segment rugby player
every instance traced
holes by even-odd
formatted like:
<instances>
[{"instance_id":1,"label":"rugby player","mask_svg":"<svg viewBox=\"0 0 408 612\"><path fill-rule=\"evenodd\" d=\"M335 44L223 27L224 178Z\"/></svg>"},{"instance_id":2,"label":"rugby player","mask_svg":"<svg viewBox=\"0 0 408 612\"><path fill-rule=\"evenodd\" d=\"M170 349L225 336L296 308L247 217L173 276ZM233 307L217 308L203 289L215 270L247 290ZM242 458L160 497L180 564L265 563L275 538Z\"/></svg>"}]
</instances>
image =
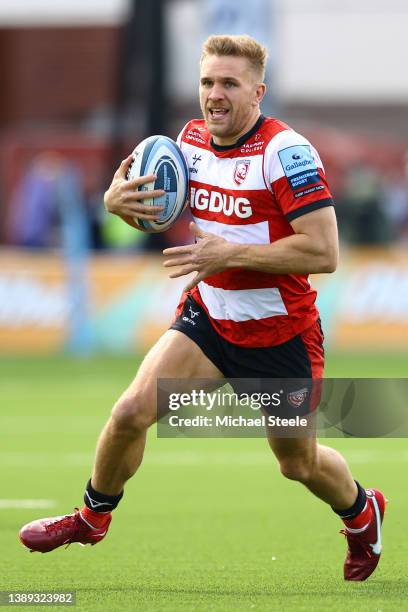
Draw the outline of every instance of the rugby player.
<instances>
[{"instance_id":1,"label":"rugby player","mask_svg":"<svg viewBox=\"0 0 408 612\"><path fill-rule=\"evenodd\" d=\"M146 356L133 382L118 400L99 438L92 476L85 488L84 508L66 516L36 520L23 527L19 535L23 544L34 551L47 552L70 542L97 544L106 536L113 512L122 498L126 481L134 475L142 461L147 429L156 421L156 378L197 378L219 380L230 378L322 378L324 362L323 336L315 303L316 293L307 281L309 273L331 273L337 268L338 242L335 213L322 162L312 144L281 121L261 115L260 104L265 93L265 77L266 49L249 36L212 36L204 43L200 67L200 101L203 119L188 122L177 139L191 168L191 201L193 244L166 249L164 265L171 270L171 278L197 273L184 292L173 323ZM268 441L285 477L302 483L309 491L331 507L343 521L348 550L343 572L346 580L364 580L376 569L381 553L381 527L386 501L380 490L365 489L354 480L343 457L335 450L317 443L316 438L272 438ZM152 180L151 176L127 182L125 174L132 160L130 155L119 167L104 198L106 209L136 227L132 217L156 219L161 209L144 206L143 198L158 196L164 192L139 192L136 187ZM296 402L307 401L306 393L299 393Z\"/></svg>"}]
</instances>

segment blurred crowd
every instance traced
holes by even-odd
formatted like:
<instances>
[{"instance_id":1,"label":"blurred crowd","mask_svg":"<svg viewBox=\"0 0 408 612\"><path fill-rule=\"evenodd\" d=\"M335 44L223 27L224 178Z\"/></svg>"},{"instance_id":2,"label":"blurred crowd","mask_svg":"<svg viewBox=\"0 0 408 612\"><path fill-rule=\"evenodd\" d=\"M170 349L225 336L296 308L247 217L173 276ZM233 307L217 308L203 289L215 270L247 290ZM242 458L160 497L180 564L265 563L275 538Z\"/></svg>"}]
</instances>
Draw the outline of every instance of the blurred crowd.
<instances>
[{"instance_id":1,"label":"blurred crowd","mask_svg":"<svg viewBox=\"0 0 408 612\"><path fill-rule=\"evenodd\" d=\"M345 178L343 191L336 194L336 210L338 219L340 235L345 242L352 244L370 245L408 242L408 164L405 171L394 171L384 175L376 172L374 168L363 165L358 165L349 170Z\"/></svg>"},{"instance_id":2,"label":"blurred crowd","mask_svg":"<svg viewBox=\"0 0 408 612\"><path fill-rule=\"evenodd\" d=\"M106 183L87 188L81 167L57 153L50 151L36 155L22 173L11 194L8 209L7 226L2 233L6 244L36 249L62 247L71 251L111 249L124 251L157 250L176 245L188 243L191 239L188 228L190 217L188 209L172 229L162 234L150 235L136 231L118 218L105 212L103 204L103 192L109 183L111 177L106 177ZM353 165L344 174L341 181L335 181L338 190L334 194L341 238L346 244L371 245L408 242L408 160L404 168L386 173L362 163Z\"/></svg>"},{"instance_id":3,"label":"blurred crowd","mask_svg":"<svg viewBox=\"0 0 408 612\"><path fill-rule=\"evenodd\" d=\"M270 55L266 77L268 92L262 106L264 113L278 116L309 139L316 147L323 160L336 203L341 238L346 244L390 244L408 241L408 161L404 164L407 134L405 80L399 77L404 71L402 38L400 55L393 52L394 30L402 24L400 12L387 11L387 1L380 1L384 11L373 11L368 0L356 11L353 3L316 3L312 18L334 33L338 17L360 25L350 32L350 44L335 36L312 81L297 60L298 28L304 19L304 4L258 0L154 1L116 0L101 2L97 16L89 3L42 1L41 10L13 11L13 2L0 2L12 8L0 12L0 47L5 58L0 113L0 245L42 249L62 247L73 253L81 249L126 251L151 250L189 242L189 211L165 234L148 235L134 230L120 219L104 212L103 195L120 160L143 138L151 134L165 133L175 137L188 117L197 116L196 76L201 42L211 33L249 33L268 47ZM368 12L375 32L384 33L383 12L393 21L387 30L388 44L371 49L388 68L380 83L371 54L355 54L361 46L361 34ZM340 75L332 66L348 66ZM314 49L319 50L320 40L314 40ZM326 4L334 4L334 10L322 8ZM386 63L385 51L394 61Z\"/></svg>"}]
</instances>

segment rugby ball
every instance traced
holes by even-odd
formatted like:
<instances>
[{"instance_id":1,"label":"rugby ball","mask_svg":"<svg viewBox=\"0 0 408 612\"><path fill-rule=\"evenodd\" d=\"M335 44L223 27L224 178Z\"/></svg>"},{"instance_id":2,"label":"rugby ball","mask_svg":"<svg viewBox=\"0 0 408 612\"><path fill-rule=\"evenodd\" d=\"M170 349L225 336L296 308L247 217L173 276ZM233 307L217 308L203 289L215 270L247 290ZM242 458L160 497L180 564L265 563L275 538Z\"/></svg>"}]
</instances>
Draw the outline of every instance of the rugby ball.
<instances>
[{"instance_id":1,"label":"rugby ball","mask_svg":"<svg viewBox=\"0 0 408 612\"><path fill-rule=\"evenodd\" d=\"M151 191L155 189L165 190L163 197L143 199L143 204L152 206L163 205L164 209L156 221L134 218L138 225L149 233L162 232L171 227L180 216L186 205L188 197L188 187L189 177L188 168L183 154L176 142L166 136L156 135L145 139L132 151L133 161L129 167L126 178L132 180L142 176L153 174L158 177L155 181L141 185L138 189L142 191Z\"/></svg>"}]
</instances>

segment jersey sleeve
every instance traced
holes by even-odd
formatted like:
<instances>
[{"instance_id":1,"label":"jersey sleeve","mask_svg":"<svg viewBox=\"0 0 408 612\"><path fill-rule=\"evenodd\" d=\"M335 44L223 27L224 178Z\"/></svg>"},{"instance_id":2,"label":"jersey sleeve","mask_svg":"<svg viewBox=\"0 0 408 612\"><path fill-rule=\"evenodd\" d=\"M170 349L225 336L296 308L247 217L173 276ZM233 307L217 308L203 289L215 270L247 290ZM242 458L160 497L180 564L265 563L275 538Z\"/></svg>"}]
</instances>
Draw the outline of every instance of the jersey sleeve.
<instances>
[{"instance_id":1,"label":"jersey sleeve","mask_svg":"<svg viewBox=\"0 0 408 612\"><path fill-rule=\"evenodd\" d=\"M265 151L264 164L264 172L267 183L284 215L289 222L305 214L326 206L334 206L333 198L328 186L322 162L316 150L307 139L292 130L284 130L275 136L269 143Z\"/></svg>"},{"instance_id":2,"label":"jersey sleeve","mask_svg":"<svg viewBox=\"0 0 408 612\"><path fill-rule=\"evenodd\" d=\"M185 129L184 127L178 135L176 141L179 147L181 148L182 138Z\"/></svg>"},{"instance_id":3,"label":"jersey sleeve","mask_svg":"<svg viewBox=\"0 0 408 612\"><path fill-rule=\"evenodd\" d=\"M179 147L182 148L182 142L183 136L189 126L191 122L187 122L189 123L186 123L178 135L176 141Z\"/></svg>"}]
</instances>

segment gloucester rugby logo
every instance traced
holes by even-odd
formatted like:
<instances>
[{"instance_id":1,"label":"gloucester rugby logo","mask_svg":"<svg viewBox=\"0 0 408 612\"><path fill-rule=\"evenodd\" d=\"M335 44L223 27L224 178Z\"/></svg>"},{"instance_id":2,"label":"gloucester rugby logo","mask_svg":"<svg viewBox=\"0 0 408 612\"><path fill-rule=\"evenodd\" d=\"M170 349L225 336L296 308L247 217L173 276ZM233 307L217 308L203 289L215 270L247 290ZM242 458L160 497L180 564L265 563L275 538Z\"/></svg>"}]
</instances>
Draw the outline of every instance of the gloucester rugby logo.
<instances>
[{"instance_id":1,"label":"gloucester rugby logo","mask_svg":"<svg viewBox=\"0 0 408 612\"><path fill-rule=\"evenodd\" d=\"M297 408L301 406L306 398L308 393L308 389L306 387L297 391L293 391L293 392L287 394L287 399L290 404L294 407Z\"/></svg>"},{"instance_id":2,"label":"gloucester rugby logo","mask_svg":"<svg viewBox=\"0 0 408 612\"><path fill-rule=\"evenodd\" d=\"M237 161L235 166L233 179L234 177L234 182L238 185L242 184L245 180L248 173L249 168L250 164L250 160L239 160L241 161Z\"/></svg>"}]
</instances>

